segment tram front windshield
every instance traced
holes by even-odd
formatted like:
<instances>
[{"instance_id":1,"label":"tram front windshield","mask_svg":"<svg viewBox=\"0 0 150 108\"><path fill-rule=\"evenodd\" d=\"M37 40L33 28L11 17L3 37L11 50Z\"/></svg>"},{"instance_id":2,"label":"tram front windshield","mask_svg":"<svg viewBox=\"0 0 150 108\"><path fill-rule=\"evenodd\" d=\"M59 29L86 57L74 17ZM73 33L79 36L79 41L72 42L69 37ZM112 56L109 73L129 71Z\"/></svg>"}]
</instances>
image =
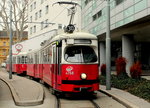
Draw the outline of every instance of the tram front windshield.
<instances>
[{"instance_id":1,"label":"tram front windshield","mask_svg":"<svg viewBox=\"0 0 150 108\"><path fill-rule=\"evenodd\" d=\"M97 57L95 52L91 47L87 46L71 46L73 47L68 47L66 50L65 55L65 59L67 62L76 63L92 63L97 62Z\"/></svg>"}]
</instances>

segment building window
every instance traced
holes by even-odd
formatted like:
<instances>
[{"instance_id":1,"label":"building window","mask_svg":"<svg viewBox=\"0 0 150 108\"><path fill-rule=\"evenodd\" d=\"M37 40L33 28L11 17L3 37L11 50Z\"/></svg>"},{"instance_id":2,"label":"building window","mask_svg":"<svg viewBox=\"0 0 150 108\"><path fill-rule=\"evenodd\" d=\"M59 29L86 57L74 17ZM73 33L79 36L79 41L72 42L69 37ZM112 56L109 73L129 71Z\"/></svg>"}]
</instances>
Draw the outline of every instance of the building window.
<instances>
[{"instance_id":1,"label":"building window","mask_svg":"<svg viewBox=\"0 0 150 108\"><path fill-rule=\"evenodd\" d=\"M32 27L30 27L30 34L32 34Z\"/></svg>"},{"instance_id":2,"label":"building window","mask_svg":"<svg viewBox=\"0 0 150 108\"><path fill-rule=\"evenodd\" d=\"M6 46L6 42L3 42L3 46Z\"/></svg>"},{"instance_id":3,"label":"building window","mask_svg":"<svg viewBox=\"0 0 150 108\"><path fill-rule=\"evenodd\" d=\"M49 27L48 26L48 19L46 19L45 22L45 28Z\"/></svg>"},{"instance_id":4,"label":"building window","mask_svg":"<svg viewBox=\"0 0 150 108\"><path fill-rule=\"evenodd\" d=\"M84 4L85 2L85 6L86 5L91 1L93 0L85 0Z\"/></svg>"},{"instance_id":5,"label":"building window","mask_svg":"<svg viewBox=\"0 0 150 108\"><path fill-rule=\"evenodd\" d=\"M97 20L98 18L102 16L102 11L101 10L94 15L93 16L93 21Z\"/></svg>"},{"instance_id":6,"label":"building window","mask_svg":"<svg viewBox=\"0 0 150 108\"><path fill-rule=\"evenodd\" d=\"M134 14L134 7L131 7L125 10L124 11L124 16L125 18L130 16Z\"/></svg>"},{"instance_id":7,"label":"building window","mask_svg":"<svg viewBox=\"0 0 150 108\"><path fill-rule=\"evenodd\" d=\"M117 5L121 4L124 0L115 0L116 4Z\"/></svg>"},{"instance_id":8,"label":"building window","mask_svg":"<svg viewBox=\"0 0 150 108\"><path fill-rule=\"evenodd\" d=\"M6 51L7 50L3 49L3 55L6 56Z\"/></svg>"},{"instance_id":9,"label":"building window","mask_svg":"<svg viewBox=\"0 0 150 108\"><path fill-rule=\"evenodd\" d=\"M36 11L35 15L35 19L36 21L38 17L38 13Z\"/></svg>"},{"instance_id":10,"label":"building window","mask_svg":"<svg viewBox=\"0 0 150 108\"><path fill-rule=\"evenodd\" d=\"M34 34L36 31L36 26L34 26Z\"/></svg>"},{"instance_id":11,"label":"building window","mask_svg":"<svg viewBox=\"0 0 150 108\"><path fill-rule=\"evenodd\" d=\"M62 29L62 24L58 24L58 29Z\"/></svg>"},{"instance_id":12,"label":"building window","mask_svg":"<svg viewBox=\"0 0 150 108\"><path fill-rule=\"evenodd\" d=\"M36 9L36 2L34 2L34 9Z\"/></svg>"},{"instance_id":13,"label":"building window","mask_svg":"<svg viewBox=\"0 0 150 108\"><path fill-rule=\"evenodd\" d=\"M30 5L30 11L32 11L32 5Z\"/></svg>"},{"instance_id":14,"label":"building window","mask_svg":"<svg viewBox=\"0 0 150 108\"><path fill-rule=\"evenodd\" d=\"M42 31L43 27L44 22L42 20L41 25L41 29Z\"/></svg>"},{"instance_id":15,"label":"building window","mask_svg":"<svg viewBox=\"0 0 150 108\"><path fill-rule=\"evenodd\" d=\"M42 15L42 10L40 10L39 13L39 19Z\"/></svg>"},{"instance_id":16,"label":"building window","mask_svg":"<svg viewBox=\"0 0 150 108\"><path fill-rule=\"evenodd\" d=\"M135 5L135 10L134 8L135 12L135 13L140 11L146 8L147 6L147 1L146 0L142 0L136 4Z\"/></svg>"},{"instance_id":17,"label":"building window","mask_svg":"<svg viewBox=\"0 0 150 108\"><path fill-rule=\"evenodd\" d=\"M30 22L32 22L32 16L30 16Z\"/></svg>"},{"instance_id":18,"label":"building window","mask_svg":"<svg viewBox=\"0 0 150 108\"><path fill-rule=\"evenodd\" d=\"M45 13L48 14L49 6L47 4L46 8Z\"/></svg>"},{"instance_id":19,"label":"building window","mask_svg":"<svg viewBox=\"0 0 150 108\"><path fill-rule=\"evenodd\" d=\"M99 11L97 14L98 18L101 17L102 13L102 11Z\"/></svg>"}]
</instances>

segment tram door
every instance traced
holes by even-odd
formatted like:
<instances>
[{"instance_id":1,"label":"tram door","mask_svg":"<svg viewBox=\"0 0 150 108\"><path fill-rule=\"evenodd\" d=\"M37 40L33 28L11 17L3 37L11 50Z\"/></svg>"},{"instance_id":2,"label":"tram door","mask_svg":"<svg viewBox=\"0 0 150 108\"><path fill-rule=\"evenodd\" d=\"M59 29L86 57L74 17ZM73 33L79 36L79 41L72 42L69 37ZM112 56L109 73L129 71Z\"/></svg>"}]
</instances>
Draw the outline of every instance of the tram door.
<instances>
[{"instance_id":1,"label":"tram door","mask_svg":"<svg viewBox=\"0 0 150 108\"><path fill-rule=\"evenodd\" d=\"M35 77L37 73L37 58L38 60L37 55L35 52L34 57L35 61L34 62L34 72L35 76L34 74Z\"/></svg>"},{"instance_id":2,"label":"tram door","mask_svg":"<svg viewBox=\"0 0 150 108\"><path fill-rule=\"evenodd\" d=\"M55 88L57 88L57 73L58 69L57 68L58 64L57 59L58 56L57 52L58 54L57 50L56 43L53 47L53 74L52 78L53 76L52 81L54 89Z\"/></svg>"}]
</instances>

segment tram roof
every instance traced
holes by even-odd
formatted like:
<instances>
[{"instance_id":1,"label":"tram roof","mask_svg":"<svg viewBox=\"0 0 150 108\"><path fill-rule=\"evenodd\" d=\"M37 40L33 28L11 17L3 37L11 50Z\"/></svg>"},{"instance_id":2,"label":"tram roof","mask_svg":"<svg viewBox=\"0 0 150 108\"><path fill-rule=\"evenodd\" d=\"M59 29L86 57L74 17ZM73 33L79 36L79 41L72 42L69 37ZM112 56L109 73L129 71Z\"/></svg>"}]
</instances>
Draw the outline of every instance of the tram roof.
<instances>
[{"instance_id":1,"label":"tram roof","mask_svg":"<svg viewBox=\"0 0 150 108\"><path fill-rule=\"evenodd\" d=\"M26 52L21 52L17 55L26 55L28 53Z\"/></svg>"},{"instance_id":2,"label":"tram roof","mask_svg":"<svg viewBox=\"0 0 150 108\"><path fill-rule=\"evenodd\" d=\"M81 32L75 32L73 33L65 33L54 36L51 40L51 42L57 40L69 39L73 39L71 38L76 39L97 39L97 36L94 35L89 33Z\"/></svg>"},{"instance_id":3,"label":"tram roof","mask_svg":"<svg viewBox=\"0 0 150 108\"><path fill-rule=\"evenodd\" d=\"M44 45L42 46L45 46L50 43L58 40L69 39L86 39L97 40L97 36L89 33L83 32L75 32L73 33L64 33L56 35L50 38L49 40L45 41Z\"/></svg>"}]
</instances>

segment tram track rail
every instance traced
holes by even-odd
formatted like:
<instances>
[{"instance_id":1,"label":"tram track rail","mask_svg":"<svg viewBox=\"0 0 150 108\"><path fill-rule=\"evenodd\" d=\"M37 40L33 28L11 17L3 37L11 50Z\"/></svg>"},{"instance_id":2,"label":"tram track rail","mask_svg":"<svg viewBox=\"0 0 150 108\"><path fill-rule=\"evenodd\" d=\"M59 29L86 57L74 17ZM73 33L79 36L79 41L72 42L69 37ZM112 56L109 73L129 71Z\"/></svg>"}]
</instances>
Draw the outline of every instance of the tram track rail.
<instances>
[{"instance_id":1,"label":"tram track rail","mask_svg":"<svg viewBox=\"0 0 150 108\"><path fill-rule=\"evenodd\" d=\"M89 101L93 104L94 108L100 108L100 106L95 102L93 101L95 100L91 100Z\"/></svg>"},{"instance_id":2,"label":"tram track rail","mask_svg":"<svg viewBox=\"0 0 150 108\"><path fill-rule=\"evenodd\" d=\"M60 99L57 95L56 97L56 108L61 108L61 104Z\"/></svg>"}]
</instances>

